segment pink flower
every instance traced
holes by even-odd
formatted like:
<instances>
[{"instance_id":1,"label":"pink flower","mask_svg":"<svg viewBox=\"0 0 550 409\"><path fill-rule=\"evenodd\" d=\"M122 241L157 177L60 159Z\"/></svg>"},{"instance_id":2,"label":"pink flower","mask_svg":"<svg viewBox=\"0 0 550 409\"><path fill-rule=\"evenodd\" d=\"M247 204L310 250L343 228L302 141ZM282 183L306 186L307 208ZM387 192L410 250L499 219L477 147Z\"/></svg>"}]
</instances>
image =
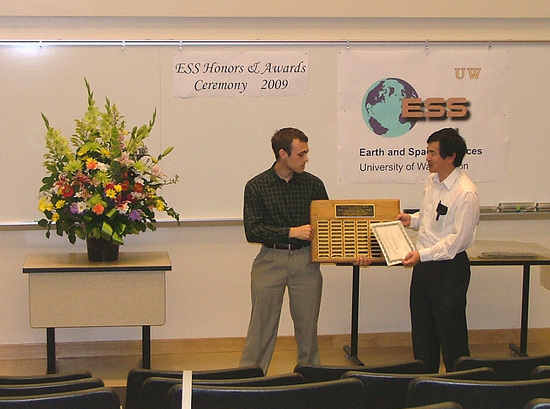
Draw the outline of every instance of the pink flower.
<instances>
[{"instance_id":1,"label":"pink flower","mask_svg":"<svg viewBox=\"0 0 550 409\"><path fill-rule=\"evenodd\" d=\"M124 166L129 166L133 164L134 162L135 161L131 160L128 152L123 152L120 158L118 158L115 160L119 162Z\"/></svg>"},{"instance_id":2,"label":"pink flower","mask_svg":"<svg viewBox=\"0 0 550 409\"><path fill-rule=\"evenodd\" d=\"M158 164L154 164L151 170L151 174L153 178L159 178L165 175L162 172L161 168Z\"/></svg>"}]
</instances>

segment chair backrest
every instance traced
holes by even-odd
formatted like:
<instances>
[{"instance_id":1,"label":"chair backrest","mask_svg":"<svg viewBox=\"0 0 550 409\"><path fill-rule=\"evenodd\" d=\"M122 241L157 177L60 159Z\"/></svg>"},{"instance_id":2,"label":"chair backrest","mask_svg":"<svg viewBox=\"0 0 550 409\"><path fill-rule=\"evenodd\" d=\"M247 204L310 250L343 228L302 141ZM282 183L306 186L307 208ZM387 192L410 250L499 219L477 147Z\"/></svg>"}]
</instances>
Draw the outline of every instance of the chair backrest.
<instances>
[{"instance_id":1,"label":"chair backrest","mask_svg":"<svg viewBox=\"0 0 550 409\"><path fill-rule=\"evenodd\" d=\"M523 409L550 409L550 399L546 398L538 398L530 401L526 403Z\"/></svg>"},{"instance_id":2,"label":"chair backrest","mask_svg":"<svg viewBox=\"0 0 550 409\"><path fill-rule=\"evenodd\" d=\"M290 373L259 377L235 379L223 379L219 380L209 379L193 379L193 385L222 386L278 386L298 384L303 384L305 381L302 375L298 373L293 372Z\"/></svg>"},{"instance_id":3,"label":"chair backrest","mask_svg":"<svg viewBox=\"0 0 550 409\"><path fill-rule=\"evenodd\" d=\"M408 408L411 409L463 409L463 407L459 404L455 402L442 402L440 403L439 403L428 405L417 406L413 408Z\"/></svg>"},{"instance_id":4,"label":"chair backrest","mask_svg":"<svg viewBox=\"0 0 550 409\"><path fill-rule=\"evenodd\" d=\"M542 365L550 365L550 355L525 357L503 358L487 358L465 357L461 357L454 363L453 370L461 370L472 369L478 367L491 367L496 371L497 380L507 381L518 380L526 380L531 379L531 374L535 367Z\"/></svg>"},{"instance_id":5,"label":"chair backrest","mask_svg":"<svg viewBox=\"0 0 550 409\"><path fill-rule=\"evenodd\" d=\"M96 388L89 390L39 395L12 397L0 397L0 409L51 409L55 408L72 409L120 409L120 401L117 394L113 390L106 388Z\"/></svg>"},{"instance_id":6,"label":"chair backrest","mask_svg":"<svg viewBox=\"0 0 550 409\"><path fill-rule=\"evenodd\" d=\"M178 378L181 382L183 371L146 369L138 368L134 368L129 371L127 378L125 405L125 409L142 409L142 398L143 384L145 380L151 377ZM260 377L264 375L263 370L258 366L248 366L244 367L228 368L221 369L198 371L193 371L193 379L230 379L254 377Z\"/></svg>"},{"instance_id":7,"label":"chair backrest","mask_svg":"<svg viewBox=\"0 0 550 409\"><path fill-rule=\"evenodd\" d=\"M539 365L534 368L531 373L530 378L533 379L539 379L550 378L550 365Z\"/></svg>"},{"instance_id":8,"label":"chair backrest","mask_svg":"<svg viewBox=\"0 0 550 409\"><path fill-rule=\"evenodd\" d=\"M288 374L249 378L213 380L209 380L193 379L192 383L195 387L197 385L218 386L277 386L299 384L304 383L303 377L297 373L290 373ZM168 408L168 393L172 386L177 385L182 385L182 380L173 378L152 377L144 381L143 388L142 409L163 409Z\"/></svg>"},{"instance_id":9,"label":"chair backrest","mask_svg":"<svg viewBox=\"0 0 550 409\"><path fill-rule=\"evenodd\" d=\"M359 380L350 378L333 381L282 386L264 387L239 387L193 386L192 391L192 409L225 409L230 408L251 409L362 409L365 404L362 385ZM169 409L181 409L182 401L182 387L178 385L171 388L169 392Z\"/></svg>"},{"instance_id":10,"label":"chair backrest","mask_svg":"<svg viewBox=\"0 0 550 409\"><path fill-rule=\"evenodd\" d=\"M9 385L28 384L47 383L67 381L79 379L91 378L92 374L88 371L80 371L82 372L63 373L36 375L14 376L0 376L0 385Z\"/></svg>"},{"instance_id":11,"label":"chair backrest","mask_svg":"<svg viewBox=\"0 0 550 409\"><path fill-rule=\"evenodd\" d=\"M346 372L353 371L378 372L387 373L413 373L417 374L426 372L424 363L420 360L413 360L392 364L361 366L337 366L311 365L299 364L294 368L294 372L300 373L304 378L306 382L319 382L340 379Z\"/></svg>"},{"instance_id":12,"label":"chair backrest","mask_svg":"<svg viewBox=\"0 0 550 409\"><path fill-rule=\"evenodd\" d=\"M481 381L435 378L421 378L413 379L409 385L407 396L407 406L418 406L447 401L457 402L466 409L514 409L521 408L530 400L536 398L550 398L550 379L542 379L522 381Z\"/></svg>"},{"instance_id":13,"label":"chair backrest","mask_svg":"<svg viewBox=\"0 0 550 409\"><path fill-rule=\"evenodd\" d=\"M0 396L20 396L37 395L57 393L67 392L90 389L104 387L105 385L102 379L96 378L86 378L82 379L45 383L29 384L5 385L0 385Z\"/></svg>"},{"instance_id":14,"label":"chair backrest","mask_svg":"<svg viewBox=\"0 0 550 409\"><path fill-rule=\"evenodd\" d=\"M415 378L428 376L425 374L393 374L352 371L343 375L344 378L357 378L362 382L365 390L365 394L366 408L373 409L398 409L406 407L407 391L409 383ZM490 380L494 379L495 371L491 368L486 367L469 370L434 374L430 374L429 376L450 379Z\"/></svg>"}]
</instances>

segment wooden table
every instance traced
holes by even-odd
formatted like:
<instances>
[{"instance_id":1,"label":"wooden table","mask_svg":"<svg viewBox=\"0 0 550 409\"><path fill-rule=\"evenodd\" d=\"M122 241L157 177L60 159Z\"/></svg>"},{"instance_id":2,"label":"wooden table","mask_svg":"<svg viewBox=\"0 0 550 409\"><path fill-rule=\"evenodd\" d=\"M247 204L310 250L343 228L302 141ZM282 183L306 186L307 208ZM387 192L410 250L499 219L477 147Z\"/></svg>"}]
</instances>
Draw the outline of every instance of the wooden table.
<instances>
[{"instance_id":1,"label":"wooden table","mask_svg":"<svg viewBox=\"0 0 550 409\"><path fill-rule=\"evenodd\" d=\"M165 272L172 269L170 258L167 252L120 252L118 260L111 262L90 262L85 253L32 253L27 255L22 272L29 275L29 314L31 328L47 328L47 373L56 373L55 328L82 327L142 326L142 366L150 369L150 325L164 325L166 316L165 283Z\"/></svg>"},{"instance_id":2,"label":"wooden table","mask_svg":"<svg viewBox=\"0 0 550 409\"><path fill-rule=\"evenodd\" d=\"M520 336L520 346L510 342L509 347L520 356L527 356L528 321L530 282L530 266L550 265L550 250L538 243L530 243L510 241L491 241L479 240L467 251L472 266L517 266L522 268L523 279ZM364 365L357 355L358 343L359 288L360 270L359 266L353 266L351 334L351 344L343 347L347 357L358 365ZM385 265L380 262L372 265Z\"/></svg>"}]
</instances>

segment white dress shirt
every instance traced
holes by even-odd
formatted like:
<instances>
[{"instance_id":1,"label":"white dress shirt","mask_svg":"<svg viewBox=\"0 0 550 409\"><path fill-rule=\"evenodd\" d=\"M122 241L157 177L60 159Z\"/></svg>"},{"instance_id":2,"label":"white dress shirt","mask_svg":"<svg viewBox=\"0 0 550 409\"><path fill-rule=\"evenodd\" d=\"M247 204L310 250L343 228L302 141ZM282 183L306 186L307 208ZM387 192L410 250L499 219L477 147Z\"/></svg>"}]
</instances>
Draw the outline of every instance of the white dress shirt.
<instances>
[{"instance_id":1,"label":"white dress shirt","mask_svg":"<svg viewBox=\"0 0 550 409\"><path fill-rule=\"evenodd\" d=\"M438 173L431 173L426 182L422 204L419 211L411 216L410 228L419 231L416 246L419 253L421 262L447 260L452 259L459 253L465 250L474 244L476 227L479 221L479 200L476 187L473 183L459 168L455 168L451 174L440 183ZM438 218L437 208L439 203L447 208L446 214L440 214Z\"/></svg>"}]
</instances>

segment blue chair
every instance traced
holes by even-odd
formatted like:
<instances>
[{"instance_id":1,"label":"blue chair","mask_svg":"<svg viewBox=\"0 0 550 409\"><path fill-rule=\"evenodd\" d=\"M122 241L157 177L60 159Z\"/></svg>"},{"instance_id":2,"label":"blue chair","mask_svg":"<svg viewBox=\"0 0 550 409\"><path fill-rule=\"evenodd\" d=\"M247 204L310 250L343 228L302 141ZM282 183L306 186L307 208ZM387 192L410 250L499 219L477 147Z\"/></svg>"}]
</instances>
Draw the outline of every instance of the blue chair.
<instances>
[{"instance_id":1,"label":"blue chair","mask_svg":"<svg viewBox=\"0 0 550 409\"><path fill-rule=\"evenodd\" d=\"M459 403L465 409L514 409L521 408L529 401L536 398L550 398L550 379L544 379L513 381L479 381L421 377L411 381L408 389L406 405L412 407L450 401Z\"/></svg>"},{"instance_id":2,"label":"blue chair","mask_svg":"<svg viewBox=\"0 0 550 409\"><path fill-rule=\"evenodd\" d=\"M360 380L363 384L365 391L365 400L366 404L365 409L400 409L406 407L407 393L408 387L411 381L416 378L426 376L450 379L489 380L494 379L495 371L491 368L486 367L469 370L434 374L392 374L354 371L344 374L342 378L355 378Z\"/></svg>"},{"instance_id":3,"label":"blue chair","mask_svg":"<svg viewBox=\"0 0 550 409\"><path fill-rule=\"evenodd\" d=\"M498 358L487 358L465 357L459 357L453 366L453 370L464 370L482 367L490 367L494 369L496 373L496 379L502 381L525 380L531 379L531 374L535 367L542 365L550 365L550 355L544 355L544 356L522 357Z\"/></svg>"},{"instance_id":4,"label":"blue chair","mask_svg":"<svg viewBox=\"0 0 550 409\"><path fill-rule=\"evenodd\" d=\"M38 375L10 376L0 376L0 385L11 385L30 384L47 383L67 381L80 379L91 378L92 374L88 371L79 371L81 372L61 373Z\"/></svg>"},{"instance_id":5,"label":"blue chair","mask_svg":"<svg viewBox=\"0 0 550 409\"><path fill-rule=\"evenodd\" d=\"M425 373L426 371L424 363L420 360L414 360L391 364L362 366L339 366L311 365L299 364L295 367L294 372L300 373L304 378L306 382L320 382L340 379L346 372L352 371L356 371L390 373L412 373L416 374Z\"/></svg>"},{"instance_id":6,"label":"blue chair","mask_svg":"<svg viewBox=\"0 0 550 409\"><path fill-rule=\"evenodd\" d=\"M538 398L530 401L526 403L523 409L550 409L550 399L546 398Z\"/></svg>"},{"instance_id":7,"label":"blue chair","mask_svg":"<svg viewBox=\"0 0 550 409\"><path fill-rule=\"evenodd\" d=\"M550 365L540 365L535 367L531 373L530 378L533 379L539 379L550 378Z\"/></svg>"},{"instance_id":8,"label":"blue chair","mask_svg":"<svg viewBox=\"0 0 550 409\"><path fill-rule=\"evenodd\" d=\"M143 385L146 379L153 377L174 378L181 381L183 372L184 371L146 369L140 368L134 368L129 371L127 379L125 405L125 409L142 409L143 394ZM263 370L258 366L241 367L218 369L213 370L193 371L193 379L231 379L255 377L259 377L264 376Z\"/></svg>"},{"instance_id":9,"label":"blue chair","mask_svg":"<svg viewBox=\"0 0 550 409\"><path fill-rule=\"evenodd\" d=\"M350 378L333 381L282 386L262 387L238 387L192 386L192 403L193 409L226 409L231 408L248 409L361 409L365 406L362 383L358 380ZM178 385L171 388L168 395L169 409L181 409L182 403L182 386Z\"/></svg>"},{"instance_id":10,"label":"blue chair","mask_svg":"<svg viewBox=\"0 0 550 409\"><path fill-rule=\"evenodd\" d=\"M406 409L463 409L463 407L459 404L455 402L441 402L443 403L439 403L428 405L416 406L413 408L403 408Z\"/></svg>"},{"instance_id":11,"label":"blue chair","mask_svg":"<svg viewBox=\"0 0 550 409\"><path fill-rule=\"evenodd\" d=\"M0 397L0 409L120 409L120 401L117 394L113 390L106 388L94 388L94 389L61 393L13 397Z\"/></svg>"},{"instance_id":12,"label":"blue chair","mask_svg":"<svg viewBox=\"0 0 550 409\"><path fill-rule=\"evenodd\" d=\"M215 386L219 387L232 386L257 386L275 386L290 385L304 383L303 377L297 373L289 373L289 374L249 378L213 380L193 379L192 383L194 387L199 385L206 386ZM173 378L152 377L144 381L142 396L142 409L164 409L168 408L168 391L175 385L182 385L182 380Z\"/></svg>"},{"instance_id":13,"label":"blue chair","mask_svg":"<svg viewBox=\"0 0 550 409\"><path fill-rule=\"evenodd\" d=\"M28 384L6 385L0 385L0 397L38 395L77 391L105 387L103 380L96 378L86 378L81 379L44 383Z\"/></svg>"}]
</instances>

